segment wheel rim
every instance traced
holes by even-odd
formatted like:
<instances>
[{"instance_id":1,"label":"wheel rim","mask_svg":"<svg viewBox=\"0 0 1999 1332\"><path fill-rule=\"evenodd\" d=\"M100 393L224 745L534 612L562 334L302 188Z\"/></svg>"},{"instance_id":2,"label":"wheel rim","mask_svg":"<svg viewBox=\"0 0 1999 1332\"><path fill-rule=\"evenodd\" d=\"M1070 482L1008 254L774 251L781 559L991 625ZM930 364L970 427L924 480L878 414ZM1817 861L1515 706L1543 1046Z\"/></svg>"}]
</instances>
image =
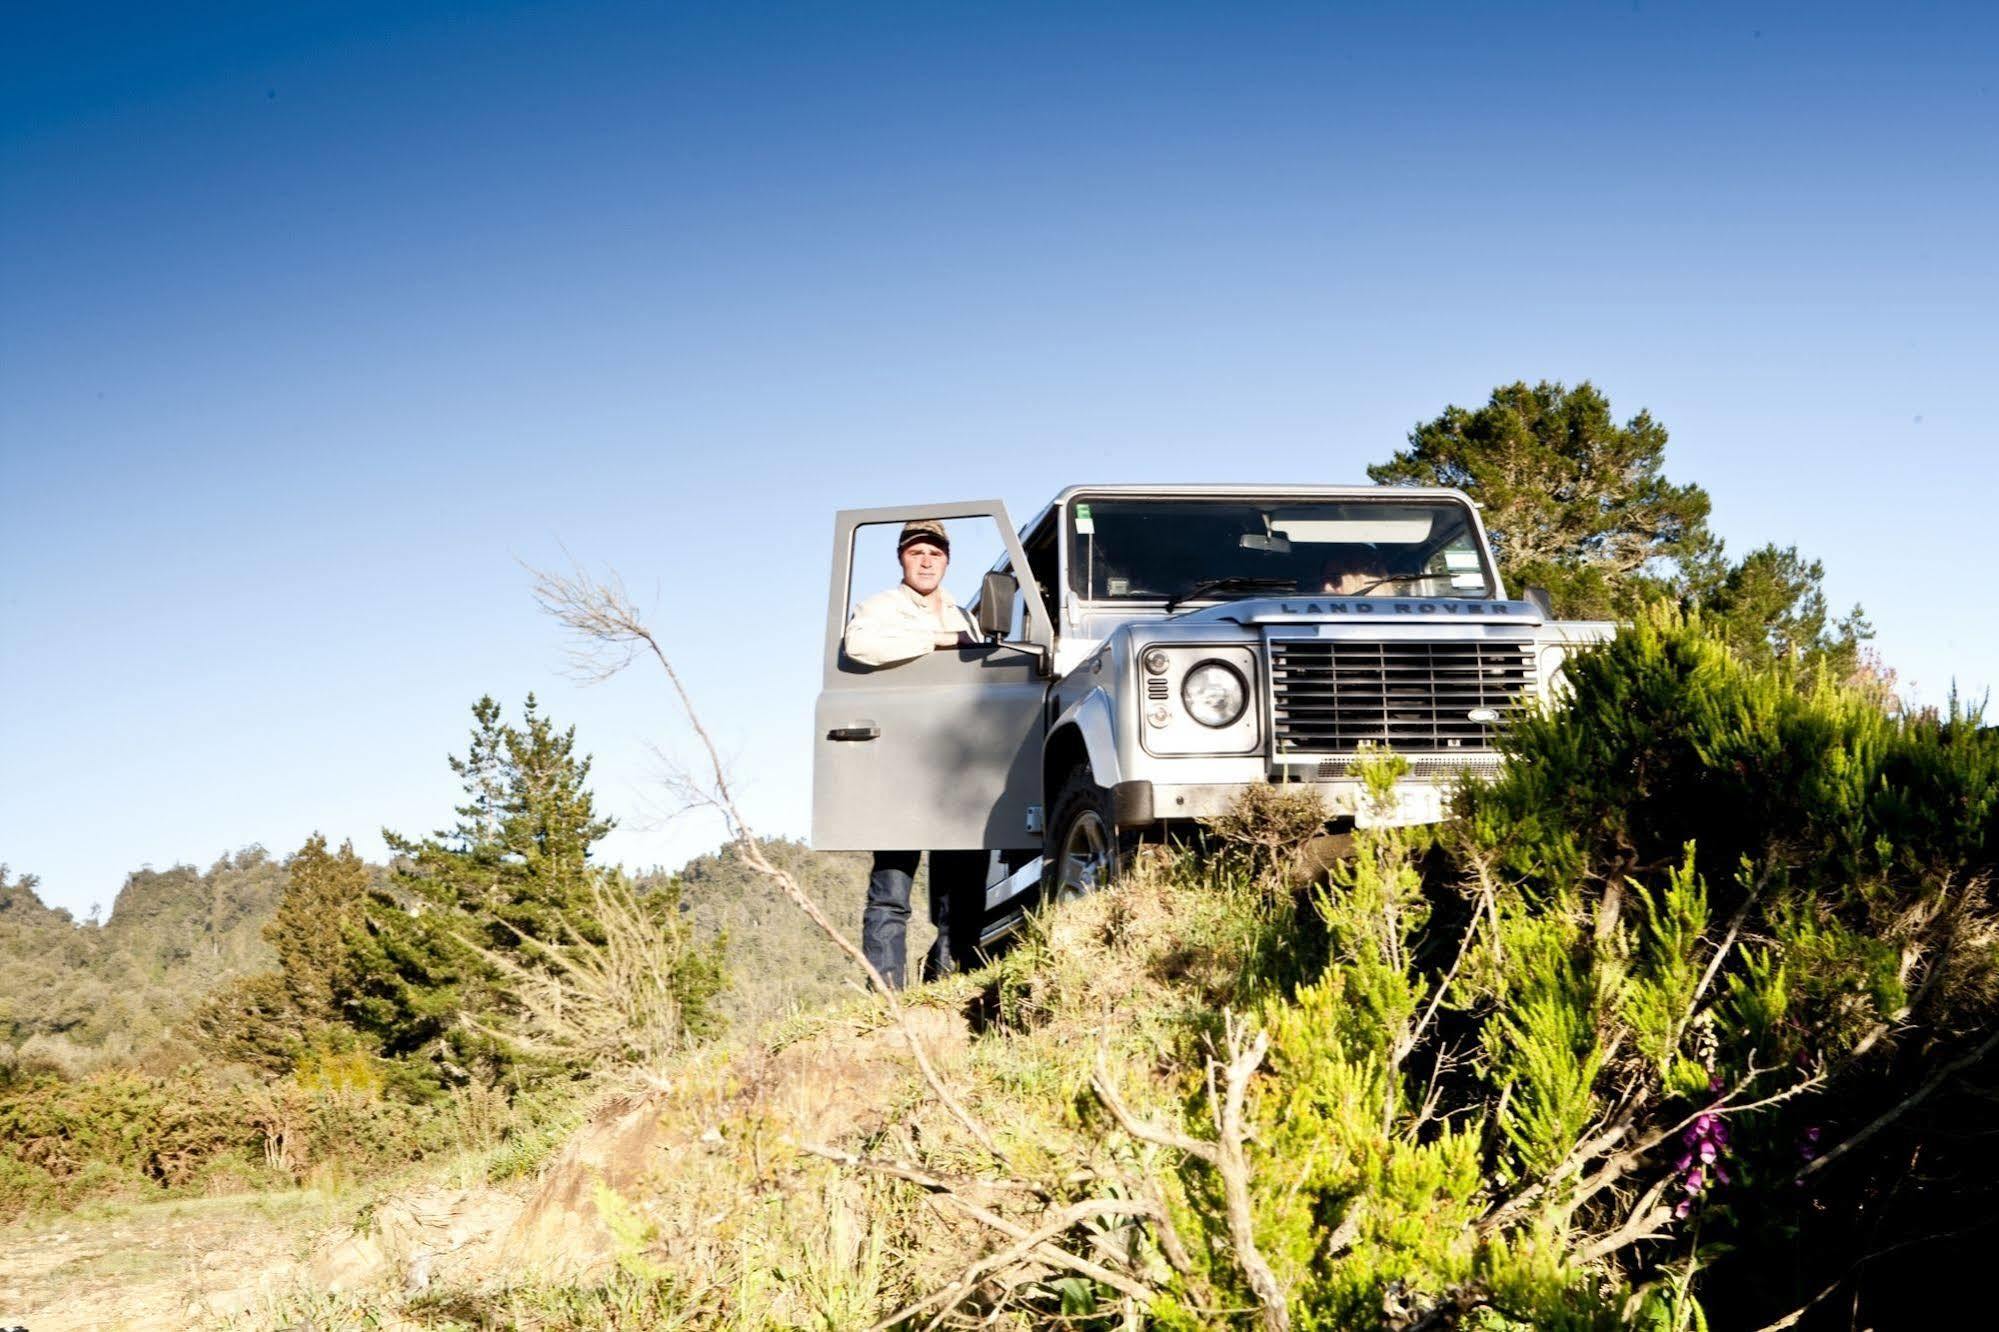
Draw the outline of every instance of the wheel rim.
<instances>
[{"instance_id":1,"label":"wheel rim","mask_svg":"<svg viewBox=\"0 0 1999 1332\"><path fill-rule=\"evenodd\" d=\"M1058 901L1074 900L1095 891L1108 881L1115 869L1115 856L1108 828L1100 814L1093 810L1084 810L1072 821L1064 838L1057 868L1056 897Z\"/></svg>"}]
</instances>

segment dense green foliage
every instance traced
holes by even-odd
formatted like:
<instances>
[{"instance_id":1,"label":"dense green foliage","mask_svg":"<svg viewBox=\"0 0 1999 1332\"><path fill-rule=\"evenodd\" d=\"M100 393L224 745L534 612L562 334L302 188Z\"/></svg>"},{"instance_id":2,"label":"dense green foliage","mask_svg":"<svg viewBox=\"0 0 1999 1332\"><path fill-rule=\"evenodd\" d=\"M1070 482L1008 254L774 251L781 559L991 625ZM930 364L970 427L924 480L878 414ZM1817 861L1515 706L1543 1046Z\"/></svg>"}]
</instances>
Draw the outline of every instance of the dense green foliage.
<instances>
[{"instance_id":1,"label":"dense green foliage","mask_svg":"<svg viewBox=\"0 0 1999 1332\"><path fill-rule=\"evenodd\" d=\"M1863 666L1861 646L1873 634L1858 607L1835 623L1821 591L1823 567L1789 547L1766 545L1731 563L1707 524L1711 498L1699 485L1670 483L1663 472L1667 429L1645 410L1619 425L1604 394L1587 381L1572 387L1544 381L1499 386L1477 410L1454 406L1410 431L1407 448L1367 471L1376 483L1452 486L1478 501L1506 583L1516 592L1536 585L1549 590L1558 614L1568 618L1629 618L1649 601L1668 596L1704 611L1710 632L1750 662L1823 662L1838 679L1849 678Z\"/></svg>"},{"instance_id":2,"label":"dense green foliage","mask_svg":"<svg viewBox=\"0 0 1999 1332\"><path fill-rule=\"evenodd\" d=\"M348 979L346 937L358 921L359 908L376 874L347 844L331 853L324 837L315 833L287 863L285 885L275 912L262 931L275 952L277 967L220 986L194 1013L188 1026L208 1049L226 1059L274 1073L285 1073L317 1052L353 1049L356 1043L342 1028Z\"/></svg>"},{"instance_id":3,"label":"dense green foliage","mask_svg":"<svg viewBox=\"0 0 1999 1332\"><path fill-rule=\"evenodd\" d=\"M381 1098L378 1084L339 1076L265 1083L192 1068L161 1075L107 1068L75 1082L49 1074L15 1079L0 1089L0 1215L69 1207L87 1199L215 1192L357 1176L422 1160L492 1147L524 1126L525 1117L496 1095L472 1095L423 1107Z\"/></svg>"},{"instance_id":4,"label":"dense green foliage","mask_svg":"<svg viewBox=\"0 0 1999 1332\"><path fill-rule=\"evenodd\" d=\"M489 1076L510 1062L502 1045L458 1022L460 1015L496 1004L493 969L476 955L482 949L512 957L563 941L570 927L594 934L587 907L590 849L613 825L597 817L586 784L590 760L575 755L573 730L558 733L529 696L520 728L505 722L491 697L478 700L467 755L448 759L466 794L455 827L418 840L385 830L384 837L399 856L392 881L373 895L350 939L350 1020L378 1042L383 1054L406 1062L439 1086Z\"/></svg>"},{"instance_id":5,"label":"dense green foliage","mask_svg":"<svg viewBox=\"0 0 1999 1332\"><path fill-rule=\"evenodd\" d=\"M1495 389L1486 405L1471 411L1455 405L1411 431L1408 449L1367 470L1376 483L1452 486L1465 491L1483 506L1488 530L1508 583L1549 587L1564 615L1584 618L1627 615L1662 586L1656 572L1661 564L1699 554L1708 547L1709 496L1697 485L1672 485L1662 474L1667 430L1646 411L1618 425L1606 397L1587 381L1572 389L1545 381L1531 387L1521 381Z\"/></svg>"},{"instance_id":6,"label":"dense green foliage","mask_svg":"<svg viewBox=\"0 0 1999 1332\"><path fill-rule=\"evenodd\" d=\"M1256 1005L1271 1054L1250 1102L1257 1236L1289 1298L1294 1327L1393 1327L1419 1316L1511 1326L1761 1326L1835 1286L1881 1321L1938 1314L1963 1287L1935 1281L1913 1300L1874 1254L1956 1244L1999 1221L1999 1156L1981 1129L1999 1069L1999 918L1989 893L1999 862L1999 735L1962 716L1889 717L1867 695L1739 659L1694 619L1661 608L1569 667L1575 695L1566 709L1524 721L1509 738L1513 761L1494 783L1471 786L1439 843L1393 829L1368 830L1296 921L1294 954L1263 973L1281 979L1299 953L1325 959L1303 982L1247 980L1229 1002ZM1213 1169L1192 1160L1181 1170L1189 1229L1225 1256L1229 1244ZM1249 1297L1229 1262L1217 1260L1200 1280ZM1213 1083L1194 1082L1190 1117L1212 1114Z\"/></svg>"},{"instance_id":7,"label":"dense green foliage","mask_svg":"<svg viewBox=\"0 0 1999 1332\"><path fill-rule=\"evenodd\" d=\"M0 870L0 1053L0 1066L22 1060L35 1067L77 1074L98 1064L147 1058L213 985L267 964L271 950L260 934L284 886L284 868L256 846L220 859L204 873L191 866L137 870L128 877L105 925L79 924L66 912L43 906L31 876L10 882Z\"/></svg>"},{"instance_id":8,"label":"dense green foliage","mask_svg":"<svg viewBox=\"0 0 1999 1332\"><path fill-rule=\"evenodd\" d=\"M1989 889L1999 866L1999 734L1962 715L1896 717L1815 671L1742 659L1695 617L1664 606L1572 664L1569 706L1518 724L1503 774L1465 789L1457 820L1434 830L1362 829L1323 881L1292 889L1311 857L1282 851L1316 823L1307 794L1264 793L1214 828L1221 852L1157 859L1000 965L996 1006L1009 1048L988 1053L998 1088L983 1110L1012 1132L1001 1145L1118 1197L1163 1189L1181 1256L1138 1248L1134 1266L1159 1285L1149 1314L1162 1327L1208 1327L1211 1309L1257 1306L1247 1232L1294 1329L1763 1327L1831 1290L1873 1326L1932 1326L1974 1286L1970 1256L1999 1218L1999 1154L1984 1123L1999 1077L1999 920ZM1090 1086L1090 1045L1148 1130L1085 1103L1080 1123L1037 1119L1025 1089ZM1226 1171L1231 1073L1247 1051L1240 1180L1250 1226L1237 1228ZM1011 1294L1021 1308L1075 1316L1111 1293L1083 1282ZM1399 761L1384 757L1365 766L1378 801L1390 802Z\"/></svg>"},{"instance_id":9,"label":"dense green foliage","mask_svg":"<svg viewBox=\"0 0 1999 1332\"><path fill-rule=\"evenodd\" d=\"M1459 856L1492 886L1497 965L1474 970L1461 1004L1484 1022L1483 1057L1520 1105L1570 1105L1573 1115L1643 1133L1649 1121L1627 1107L1653 1105L1651 1124L1726 1097L1783 1100L1757 1113L1729 1114L1721 1141L1665 1139L1630 1169L1671 1176L1672 1159L1684 1224L1653 1246L1651 1261L1696 1259L1695 1227L1716 1252L1735 1251L1715 1271L1733 1310L1783 1312L1838 1278L1855 1278L1862 1249L1935 1236L1938 1218L1999 1220L1991 1151L1965 1131L1981 1117L1983 1098L1964 1090L1999 1077L1999 924L1989 892L1999 865L1999 734L1960 714L1889 717L1866 694L1740 661L1692 619L1656 610L1606 648L1571 664L1574 697L1566 710L1522 723L1509 739L1514 760L1495 784L1469 792ZM1499 1170L1529 1177L1569 1146L1564 1133L1525 1123L1515 1111ZM1633 1205L1614 1192L1578 1199L1578 1208ZM1866 1145L1835 1166L1848 1140Z\"/></svg>"}]
</instances>

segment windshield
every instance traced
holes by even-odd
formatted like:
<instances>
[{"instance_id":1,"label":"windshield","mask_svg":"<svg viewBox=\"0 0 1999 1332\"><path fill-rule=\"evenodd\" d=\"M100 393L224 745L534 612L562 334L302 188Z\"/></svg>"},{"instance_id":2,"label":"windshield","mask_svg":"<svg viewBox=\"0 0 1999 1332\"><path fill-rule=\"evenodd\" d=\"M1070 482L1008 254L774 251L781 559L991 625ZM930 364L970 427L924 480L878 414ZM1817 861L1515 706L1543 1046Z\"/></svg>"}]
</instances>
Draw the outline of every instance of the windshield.
<instances>
[{"instance_id":1,"label":"windshield","mask_svg":"<svg viewBox=\"0 0 1999 1332\"><path fill-rule=\"evenodd\" d=\"M1495 586L1465 506L1448 502L1396 500L1343 501L1106 497L1077 499L1069 505L1069 581L1073 593L1093 601L1162 601L1219 600L1283 594L1479 598L1494 595Z\"/></svg>"}]
</instances>

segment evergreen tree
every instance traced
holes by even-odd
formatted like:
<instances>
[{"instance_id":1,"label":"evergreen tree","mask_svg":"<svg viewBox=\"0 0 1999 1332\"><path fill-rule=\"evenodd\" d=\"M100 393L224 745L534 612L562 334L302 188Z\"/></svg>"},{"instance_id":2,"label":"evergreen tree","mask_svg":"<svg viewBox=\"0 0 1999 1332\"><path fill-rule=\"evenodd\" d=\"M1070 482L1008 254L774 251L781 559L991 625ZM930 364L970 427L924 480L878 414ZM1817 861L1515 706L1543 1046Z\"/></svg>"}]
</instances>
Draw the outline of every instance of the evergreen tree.
<instances>
[{"instance_id":1,"label":"evergreen tree","mask_svg":"<svg viewBox=\"0 0 1999 1332\"><path fill-rule=\"evenodd\" d=\"M1732 566L1716 559L1688 568L1682 600L1700 609L1709 628L1751 665L1824 665L1840 680L1852 679L1861 665L1861 645L1874 634L1859 605L1834 622L1822 589L1823 567L1819 561L1802 559L1795 547L1780 548L1772 544L1757 549Z\"/></svg>"},{"instance_id":2,"label":"evergreen tree","mask_svg":"<svg viewBox=\"0 0 1999 1332\"><path fill-rule=\"evenodd\" d=\"M1606 397L1588 381L1571 388L1545 380L1531 387L1521 381L1495 389L1486 405L1473 411L1454 406L1410 432L1408 449L1367 470L1376 483L1452 486L1479 502L1506 581L1513 587L1546 586L1565 616L1606 618L1631 615L1649 592L1661 591L1672 562L1711 551L1708 494L1696 485L1672 485L1662 474L1667 430L1644 410L1620 426Z\"/></svg>"},{"instance_id":3,"label":"evergreen tree","mask_svg":"<svg viewBox=\"0 0 1999 1332\"><path fill-rule=\"evenodd\" d=\"M457 807L458 826L418 841L384 830L385 840L404 860L398 871L403 883L429 900L486 917L485 944L506 952L562 939L558 917L573 917L586 906L590 849L612 829L613 820L597 817L587 782L592 760L576 754L574 728L558 732L529 694L520 727L503 722L498 704L484 696L473 707L475 724L466 756L447 760L463 784L467 802Z\"/></svg>"},{"instance_id":4,"label":"evergreen tree","mask_svg":"<svg viewBox=\"0 0 1999 1332\"><path fill-rule=\"evenodd\" d=\"M1844 681L1859 670L1861 644L1873 634L1858 606L1838 622L1831 621L1822 589L1823 565L1769 544L1732 563L1707 526L1711 498L1699 485L1669 483L1663 472L1668 430L1645 410L1619 425L1604 394L1587 380L1571 388L1546 381L1501 386L1475 411L1455 406L1410 431L1407 448L1367 470L1377 484L1451 486L1478 501L1505 581L1516 594L1529 585L1548 588L1559 616L1629 619L1647 602L1665 598L1702 611L1707 626L1751 662L1823 665Z\"/></svg>"},{"instance_id":5,"label":"evergreen tree","mask_svg":"<svg viewBox=\"0 0 1999 1332\"><path fill-rule=\"evenodd\" d=\"M346 1043L349 1037L332 1030L343 1022L351 989L346 934L356 920L372 874L348 842L332 853L323 834L314 833L286 865L286 880L273 915L261 932L276 954L277 968L242 977L215 990L196 1010L189 1025L198 1042L223 1057L277 1074L291 1070L309 1049Z\"/></svg>"},{"instance_id":6,"label":"evergreen tree","mask_svg":"<svg viewBox=\"0 0 1999 1332\"><path fill-rule=\"evenodd\" d=\"M278 969L291 1005L305 1022L324 1023L339 1019L347 983L345 932L355 918L371 882L370 868L356 854L350 842L344 842L337 853L329 851L325 836L315 832L289 862L287 883L274 916L262 931L278 956Z\"/></svg>"},{"instance_id":7,"label":"evergreen tree","mask_svg":"<svg viewBox=\"0 0 1999 1332\"><path fill-rule=\"evenodd\" d=\"M590 851L614 823L597 815L587 783L591 760L576 753L574 729L558 730L529 695L519 727L505 722L497 702L484 696L472 708L475 723L466 755L448 759L465 792L455 828L415 840L385 829L384 837L399 857L390 883L372 893L362 919L347 933L347 966L354 979L353 1017L392 1056L425 1056L447 1082L501 1069L511 1061L507 1052L460 1020L502 1003L494 968L481 951L530 967L552 950L575 942L602 943L591 884Z\"/></svg>"}]
</instances>

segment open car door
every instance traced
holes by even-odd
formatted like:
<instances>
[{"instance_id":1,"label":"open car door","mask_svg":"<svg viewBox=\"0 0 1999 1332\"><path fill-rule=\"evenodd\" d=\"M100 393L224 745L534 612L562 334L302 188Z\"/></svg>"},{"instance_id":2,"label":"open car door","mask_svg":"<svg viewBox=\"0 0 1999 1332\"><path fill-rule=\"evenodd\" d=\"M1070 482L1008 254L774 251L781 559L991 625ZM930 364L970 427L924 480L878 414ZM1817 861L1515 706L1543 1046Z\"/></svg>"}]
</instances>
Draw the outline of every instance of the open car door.
<instances>
[{"instance_id":1,"label":"open car door","mask_svg":"<svg viewBox=\"0 0 1999 1332\"><path fill-rule=\"evenodd\" d=\"M812 846L824 850L1016 850L1040 847L1041 751L1054 631L1004 504L988 501L841 511L835 519L823 680L815 714ZM927 518L948 521L955 535L979 523L995 524L1006 567L1018 583L1014 627L1001 641L939 650L897 665L870 668L847 657L843 634L855 603L887 582L890 569L855 571L856 538L861 529Z\"/></svg>"}]
</instances>

